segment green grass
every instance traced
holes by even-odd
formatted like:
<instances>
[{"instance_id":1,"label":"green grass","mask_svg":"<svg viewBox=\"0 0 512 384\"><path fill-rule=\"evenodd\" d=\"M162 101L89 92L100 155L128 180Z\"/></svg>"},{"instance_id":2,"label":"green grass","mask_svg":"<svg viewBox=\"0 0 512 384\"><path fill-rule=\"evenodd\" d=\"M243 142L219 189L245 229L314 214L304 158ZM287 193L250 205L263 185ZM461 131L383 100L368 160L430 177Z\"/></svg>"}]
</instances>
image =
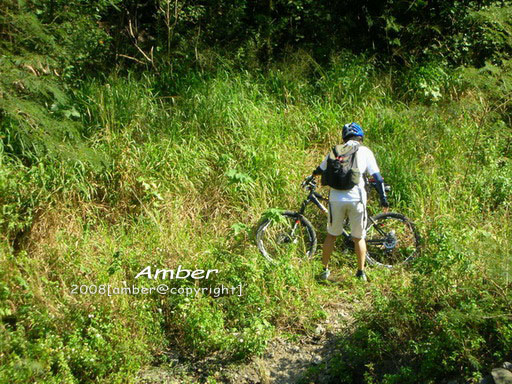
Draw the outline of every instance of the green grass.
<instances>
[{"instance_id":1,"label":"green grass","mask_svg":"<svg viewBox=\"0 0 512 384\"><path fill-rule=\"evenodd\" d=\"M0 269L1 325L0 382L130 382L141 366L165 359L165 348L173 348L190 358L213 354L224 360L242 360L263 351L267 340L278 332L305 332L326 315L321 306L330 301L372 297L360 314L350 344L357 355L350 364L341 359L337 377L351 377L354 368L369 379L405 382L417 368L424 375L460 374L469 377L487 369L493 362L510 356L512 331L505 321L510 302L510 215L511 195L510 128L496 111L491 114L476 89L427 69L408 74L382 73L364 58L335 57L328 68L319 68L311 61L296 60L263 73L220 69L215 73L110 76L102 82L90 79L74 90L73 98L87 146L97 161L39 158L37 163L26 164L6 146L1 147L0 196L3 205ZM351 280L353 257L339 254L333 264L348 280L340 286L321 286L313 280L320 263L301 263L292 256L276 266L267 265L257 251L250 231L267 208L297 208L304 195L299 183L321 160L332 144L340 141L340 128L346 121L357 121L367 130L366 142L375 153L385 180L392 185L392 208L414 219L422 233L425 247L422 262L413 268L398 272L370 271L374 279L368 288L359 287ZM244 296L196 297L129 296L70 295L71 284L131 284L135 275L147 265L170 268L179 266L220 269L219 277L200 286L244 285ZM441 97L401 82L404 76L429 78L429 86L441 93ZM311 211L311 218L323 240L325 217ZM451 325L442 332L435 319ZM401 316L393 316L403 303L407 305ZM487 342L495 348L482 348Z\"/></svg>"}]
</instances>

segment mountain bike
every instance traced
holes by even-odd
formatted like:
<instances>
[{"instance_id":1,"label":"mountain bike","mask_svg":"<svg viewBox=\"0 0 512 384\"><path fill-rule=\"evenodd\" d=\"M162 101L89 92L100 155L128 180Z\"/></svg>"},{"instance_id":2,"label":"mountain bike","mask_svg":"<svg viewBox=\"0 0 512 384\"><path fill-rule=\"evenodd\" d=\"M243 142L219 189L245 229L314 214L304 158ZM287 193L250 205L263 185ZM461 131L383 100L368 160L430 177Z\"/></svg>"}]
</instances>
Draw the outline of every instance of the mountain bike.
<instances>
[{"instance_id":1,"label":"mountain bike","mask_svg":"<svg viewBox=\"0 0 512 384\"><path fill-rule=\"evenodd\" d=\"M317 246L317 235L314 227L304 214L307 207L312 203L327 215L329 210L321 203L329 200L316 191L318 185L313 177L308 176L301 185L309 193L298 211L284 211L270 210L263 218L256 232L256 243L259 250L266 259L272 262L292 249L305 258L311 258L315 253ZM389 212L378 214L368 218L366 241L367 247L367 258L368 264L391 268L398 264L408 262L419 254L420 236L413 222L402 214ZM342 237L344 247L353 249L354 245L349 233L344 229ZM366 185L376 189L376 181L366 179ZM386 185L386 190L390 191L390 187Z\"/></svg>"}]
</instances>

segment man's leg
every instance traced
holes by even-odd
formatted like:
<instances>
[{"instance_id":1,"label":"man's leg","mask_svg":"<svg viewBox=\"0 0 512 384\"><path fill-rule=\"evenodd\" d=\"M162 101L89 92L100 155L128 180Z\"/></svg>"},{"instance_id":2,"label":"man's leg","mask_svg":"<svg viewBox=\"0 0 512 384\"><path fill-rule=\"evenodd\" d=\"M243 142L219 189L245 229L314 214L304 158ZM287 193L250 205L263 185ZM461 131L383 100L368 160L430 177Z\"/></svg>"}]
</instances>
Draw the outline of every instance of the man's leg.
<instances>
[{"instance_id":1,"label":"man's leg","mask_svg":"<svg viewBox=\"0 0 512 384\"><path fill-rule=\"evenodd\" d=\"M334 245L336 240L336 236L329 234L327 234L326 238L323 245L323 251L322 262L325 268L329 267L328 266L329 261L334 248Z\"/></svg>"},{"instance_id":2,"label":"man's leg","mask_svg":"<svg viewBox=\"0 0 512 384\"><path fill-rule=\"evenodd\" d=\"M365 281L367 280L364 270L367 250L365 238L366 232L366 209L365 205L359 202L351 206L349 217L351 228L352 237L355 247L355 251L357 256L358 270L355 276Z\"/></svg>"},{"instance_id":3,"label":"man's leg","mask_svg":"<svg viewBox=\"0 0 512 384\"><path fill-rule=\"evenodd\" d=\"M333 202L329 201L329 207L327 229L327 235L323 245L323 252L322 261L324 268L323 273L318 277L322 280L325 280L329 277L330 273L328 266L329 261L332 254L337 236L342 233L343 227L344 215L343 204L340 202Z\"/></svg>"},{"instance_id":4,"label":"man's leg","mask_svg":"<svg viewBox=\"0 0 512 384\"><path fill-rule=\"evenodd\" d=\"M357 256L358 270L363 271L365 266L366 253L367 253L366 243L364 238L353 238L353 240L355 247L355 251Z\"/></svg>"}]
</instances>

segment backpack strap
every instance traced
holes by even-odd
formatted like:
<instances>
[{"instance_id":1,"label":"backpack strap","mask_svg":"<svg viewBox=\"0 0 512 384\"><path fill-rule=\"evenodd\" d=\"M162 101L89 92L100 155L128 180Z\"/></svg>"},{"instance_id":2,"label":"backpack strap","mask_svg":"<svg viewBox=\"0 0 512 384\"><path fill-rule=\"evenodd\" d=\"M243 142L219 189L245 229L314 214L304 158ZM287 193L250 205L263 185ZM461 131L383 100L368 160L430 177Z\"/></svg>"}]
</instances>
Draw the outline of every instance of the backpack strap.
<instances>
[{"instance_id":1,"label":"backpack strap","mask_svg":"<svg viewBox=\"0 0 512 384\"><path fill-rule=\"evenodd\" d=\"M345 156L350 153L350 156L354 155L357 151L359 149L359 145L355 146L351 146L352 148L347 151L343 152L342 150L342 155ZM337 149L337 147L347 148L347 146L345 145L335 145L332 149L332 153L334 154L334 158L337 158L341 156Z\"/></svg>"},{"instance_id":2,"label":"backpack strap","mask_svg":"<svg viewBox=\"0 0 512 384\"><path fill-rule=\"evenodd\" d=\"M356 163L356 159L357 153L359 149L359 144L355 149L355 150L352 155L351 164L351 168L353 168L354 164L355 161Z\"/></svg>"},{"instance_id":3,"label":"backpack strap","mask_svg":"<svg viewBox=\"0 0 512 384\"><path fill-rule=\"evenodd\" d=\"M364 203L362 190L359 185L354 186L358 189L360 201L363 205L365 214L364 223L364 228L366 228L366 204ZM356 158L358 150L359 150L360 146L358 144L352 156L351 167L353 170L354 166L354 162L356 162L356 166L358 167L357 158ZM361 177L363 176L362 174Z\"/></svg>"}]
</instances>

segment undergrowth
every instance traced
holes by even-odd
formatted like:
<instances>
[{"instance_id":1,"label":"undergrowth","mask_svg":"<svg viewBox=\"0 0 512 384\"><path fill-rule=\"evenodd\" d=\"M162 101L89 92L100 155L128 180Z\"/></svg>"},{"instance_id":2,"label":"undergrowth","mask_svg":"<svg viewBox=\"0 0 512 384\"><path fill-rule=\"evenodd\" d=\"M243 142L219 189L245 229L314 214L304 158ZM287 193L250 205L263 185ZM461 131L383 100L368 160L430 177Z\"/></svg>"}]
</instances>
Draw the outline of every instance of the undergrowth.
<instances>
[{"instance_id":1,"label":"undergrowth","mask_svg":"<svg viewBox=\"0 0 512 384\"><path fill-rule=\"evenodd\" d=\"M356 297L369 302L357 317L354 333L343 339L340 363L332 374L343 380L413 382L413 377L473 376L510 355L512 341L510 323L510 256L511 135L506 91L489 94L484 87L471 86L475 80L492 82L505 74L442 70L427 65L411 69L410 73L381 72L364 56L342 54L323 69L300 57L266 71L245 72L225 67L213 72L189 71L185 76L174 72L119 75L85 80L65 96L71 122L80 128L82 144L91 156L54 157L49 151L36 152L13 128L15 116L9 113L2 121L0 148L1 251L0 266L1 325L0 382L129 382L143 365L166 359L165 350L176 349L192 360L213 354L224 360L242 360L262 352L269 338L282 331L304 333L325 315L322 304L343 298L334 287L321 287L313 279L319 268L318 260L307 264L293 256L277 265L266 264L255 248L251 230L267 208L296 208L303 196L299 182L315 168L333 143L339 142L341 125L357 120L367 131L365 142L375 153L384 177L393 188L390 198L394 209L414 219L425 238L422 258L409 270L393 273L374 271L376 278L367 288L353 287ZM243 286L243 296L201 294L196 297L152 295L125 296L71 295L72 284L97 284L155 286L160 282L135 280L134 276L148 265L158 268L218 268L218 277L198 282L198 287ZM325 217L311 215L322 239ZM193 287L191 281L168 281L173 286Z\"/></svg>"}]
</instances>

